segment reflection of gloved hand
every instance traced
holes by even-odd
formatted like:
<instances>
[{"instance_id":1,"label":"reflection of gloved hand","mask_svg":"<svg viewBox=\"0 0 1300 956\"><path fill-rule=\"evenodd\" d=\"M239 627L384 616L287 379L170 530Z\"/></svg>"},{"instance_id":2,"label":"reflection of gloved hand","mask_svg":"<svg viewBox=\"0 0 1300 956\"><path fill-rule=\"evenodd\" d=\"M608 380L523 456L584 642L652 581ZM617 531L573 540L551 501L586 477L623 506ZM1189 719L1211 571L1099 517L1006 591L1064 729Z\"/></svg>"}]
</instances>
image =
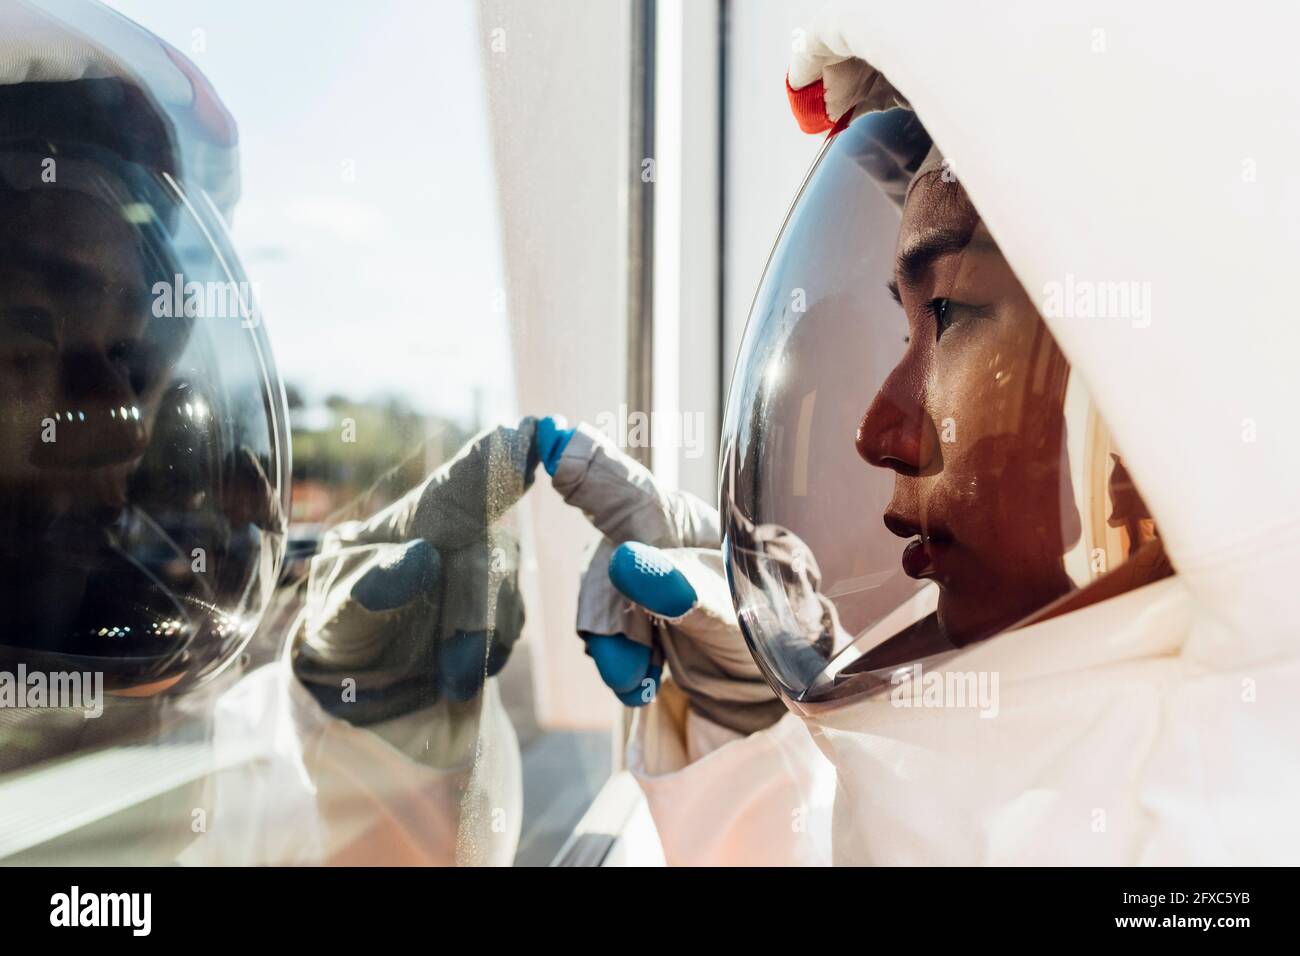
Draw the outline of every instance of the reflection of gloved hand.
<instances>
[{"instance_id":1,"label":"reflection of gloved hand","mask_svg":"<svg viewBox=\"0 0 1300 956\"><path fill-rule=\"evenodd\" d=\"M722 567L717 511L691 494L661 488L648 470L623 453L601 433L583 424L568 432L561 423L543 418L538 427L539 454L557 489L568 503L579 508L605 536L584 573L579 601L577 628L604 679L624 703L635 707L652 700L665 661L674 683L686 693L693 709L713 722L747 734L774 723L786 710L762 678L740 634Z\"/></svg>"},{"instance_id":2,"label":"reflection of gloved hand","mask_svg":"<svg viewBox=\"0 0 1300 956\"><path fill-rule=\"evenodd\" d=\"M443 699L468 702L501 669L522 629L524 611L517 583L519 548L513 533L494 524L530 486L537 461L533 419L525 419L518 428L498 428L480 435L412 491L367 520L347 522L329 530L311 562L303 634L295 659L295 672L330 711L357 724L385 719Z\"/></svg>"}]
</instances>

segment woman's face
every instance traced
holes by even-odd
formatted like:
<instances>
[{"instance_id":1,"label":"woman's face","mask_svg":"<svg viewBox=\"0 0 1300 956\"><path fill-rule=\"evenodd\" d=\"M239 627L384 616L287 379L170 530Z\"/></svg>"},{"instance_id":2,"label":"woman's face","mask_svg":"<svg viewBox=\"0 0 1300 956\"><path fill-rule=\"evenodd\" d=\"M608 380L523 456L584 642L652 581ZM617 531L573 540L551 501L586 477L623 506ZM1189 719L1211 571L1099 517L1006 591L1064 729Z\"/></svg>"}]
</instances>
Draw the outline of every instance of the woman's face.
<instances>
[{"instance_id":1,"label":"woman's face","mask_svg":"<svg viewBox=\"0 0 1300 956\"><path fill-rule=\"evenodd\" d=\"M1072 589L1062 558L1080 536L1080 521L1070 485L1063 406L1069 365L958 183L945 182L937 169L917 180L904 207L892 287L906 317L908 341L905 353L867 409L858 429L857 451L870 465L895 472L893 494L883 518L891 533L911 540L902 553L902 568L909 576L934 580L939 587L938 620L946 636L959 645L989 637Z\"/></svg>"},{"instance_id":2,"label":"woman's face","mask_svg":"<svg viewBox=\"0 0 1300 956\"><path fill-rule=\"evenodd\" d=\"M45 194L6 193L0 200L5 229L0 237L0 393L4 410L0 418L0 490L9 502L23 498L28 510L53 515L73 509L104 515L107 521L125 505L127 479L145 449L158 395L144 388L139 355L150 311L143 261L132 229L110 207L75 192L52 189Z\"/></svg>"}]
</instances>

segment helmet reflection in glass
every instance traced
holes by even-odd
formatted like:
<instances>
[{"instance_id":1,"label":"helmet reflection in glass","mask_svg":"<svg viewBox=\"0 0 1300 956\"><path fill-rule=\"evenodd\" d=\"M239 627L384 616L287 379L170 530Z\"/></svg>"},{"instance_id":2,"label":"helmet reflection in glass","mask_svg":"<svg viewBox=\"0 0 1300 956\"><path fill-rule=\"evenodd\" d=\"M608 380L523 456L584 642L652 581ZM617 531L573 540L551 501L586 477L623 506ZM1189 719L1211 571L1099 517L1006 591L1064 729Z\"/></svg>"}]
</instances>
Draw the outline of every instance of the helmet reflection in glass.
<instances>
[{"instance_id":1,"label":"helmet reflection in glass","mask_svg":"<svg viewBox=\"0 0 1300 956\"><path fill-rule=\"evenodd\" d=\"M248 320L250 302L213 316L192 307L174 311L172 286L192 282L227 290L247 289L215 206L199 181L188 177L194 134L152 98L143 79L98 78L0 86L0 542L0 588L7 614L0 655L6 665L103 671L108 688L146 692L193 683L228 665L250 637L274 580L284 535L283 487L288 464L281 391L260 326ZM164 69L177 64L157 48Z\"/></svg>"}]
</instances>

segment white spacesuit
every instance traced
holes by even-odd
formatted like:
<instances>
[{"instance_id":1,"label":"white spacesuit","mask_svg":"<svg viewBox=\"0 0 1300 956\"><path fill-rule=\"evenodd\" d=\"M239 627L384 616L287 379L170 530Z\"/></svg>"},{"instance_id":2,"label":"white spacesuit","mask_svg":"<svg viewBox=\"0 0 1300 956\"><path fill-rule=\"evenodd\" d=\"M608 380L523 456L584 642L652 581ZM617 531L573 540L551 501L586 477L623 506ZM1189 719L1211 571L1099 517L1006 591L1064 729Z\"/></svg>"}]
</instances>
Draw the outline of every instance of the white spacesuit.
<instances>
[{"instance_id":1,"label":"white spacesuit","mask_svg":"<svg viewBox=\"0 0 1300 956\"><path fill-rule=\"evenodd\" d=\"M1300 448L1292 422L1300 332L1276 307L1286 301L1300 196L1288 166L1300 147L1294 116L1300 93L1288 46L1295 17L1258 4L1234 11L1233 26L1190 9L1113 3L1087 9L1030 3L913 5L840 3L799 33L787 89L803 129L833 134L791 213L758 293L731 388L723 443L721 541L677 540L673 524L637 513L679 514L683 504L634 467L587 469L592 458L619 454L580 428L558 464L556 486L609 537L585 584L578 629L650 646L671 672L639 717L629 753L671 863L1096 864L1292 863L1300 857L1297 628L1289 584L1300 564ZM793 712L754 730L751 674L728 664L743 638L760 672ZM709 658L705 683L673 673L683 645ZM739 623L718 607L718 575L726 572ZM656 607L665 581L696 601ZM658 550L634 549L620 570L616 545L640 540Z\"/></svg>"}]
</instances>

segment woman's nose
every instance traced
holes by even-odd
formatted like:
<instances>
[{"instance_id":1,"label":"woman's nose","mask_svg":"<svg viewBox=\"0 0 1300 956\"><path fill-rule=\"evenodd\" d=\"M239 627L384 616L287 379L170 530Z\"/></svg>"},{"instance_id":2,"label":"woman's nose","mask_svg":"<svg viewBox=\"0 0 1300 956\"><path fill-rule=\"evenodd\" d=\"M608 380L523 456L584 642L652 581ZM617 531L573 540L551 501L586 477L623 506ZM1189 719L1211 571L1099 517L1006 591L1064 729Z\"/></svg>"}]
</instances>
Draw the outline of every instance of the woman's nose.
<instances>
[{"instance_id":1,"label":"woman's nose","mask_svg":"<svg viewBox=\"0 0 1300 956\"><path fill-rule=\"evenodd\" d=\"M914 372L900 367L891 374L873 400L858 428L856 446L859 455L871 465L914 476L926 472L938 457L938 436L920 398L921 388Z\"/></svg>"}]
</instances>

